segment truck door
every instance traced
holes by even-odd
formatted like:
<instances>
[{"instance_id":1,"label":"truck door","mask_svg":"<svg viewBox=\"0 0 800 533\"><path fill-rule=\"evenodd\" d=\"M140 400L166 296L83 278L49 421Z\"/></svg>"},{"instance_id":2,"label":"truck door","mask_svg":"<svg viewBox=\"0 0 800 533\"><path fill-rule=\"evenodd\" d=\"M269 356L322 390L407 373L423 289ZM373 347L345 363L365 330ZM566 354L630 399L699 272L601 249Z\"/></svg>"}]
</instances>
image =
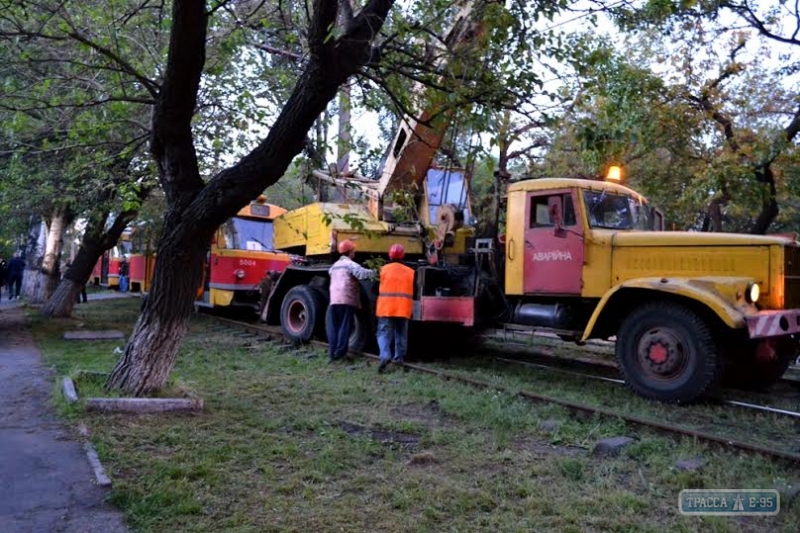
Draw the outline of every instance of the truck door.
<instances>
[{"instance_id":1,"label":"truck door","mask_svg":"<svg viewBox=\"0 0 800 533\"><path fill-rule=\"evenodd\" d=\"M527 294L557 294L580 295L582 287L582 271L584 260L584 242L583 229L576 214L577 208L576 195L572 190L536 191L530 193L527 199L527 223L525 233L523 272L523 292ZM561 217L560 226L556 223Z\"/></svg>"}]
</instances>

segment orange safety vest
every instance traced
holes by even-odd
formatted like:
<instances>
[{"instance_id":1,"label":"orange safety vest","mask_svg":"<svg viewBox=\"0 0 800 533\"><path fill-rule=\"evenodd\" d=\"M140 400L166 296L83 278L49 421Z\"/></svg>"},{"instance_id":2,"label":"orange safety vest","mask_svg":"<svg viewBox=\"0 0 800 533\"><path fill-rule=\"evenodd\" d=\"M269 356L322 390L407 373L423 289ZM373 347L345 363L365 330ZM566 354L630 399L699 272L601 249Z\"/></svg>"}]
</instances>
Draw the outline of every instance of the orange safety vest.
<instances>
[{"instance_id":1,"label":"orange safety vest","mask_svg":"<svg viewBox=\"0 0 800 533\"><path fill-rule=\"evenodd\" d=\"M415 271L399 262L394 262L381 267L380 276L379 296L377 302L376 317L401 317L410 319L412 315L414 280Z\"/></svg>"}]
</instances>

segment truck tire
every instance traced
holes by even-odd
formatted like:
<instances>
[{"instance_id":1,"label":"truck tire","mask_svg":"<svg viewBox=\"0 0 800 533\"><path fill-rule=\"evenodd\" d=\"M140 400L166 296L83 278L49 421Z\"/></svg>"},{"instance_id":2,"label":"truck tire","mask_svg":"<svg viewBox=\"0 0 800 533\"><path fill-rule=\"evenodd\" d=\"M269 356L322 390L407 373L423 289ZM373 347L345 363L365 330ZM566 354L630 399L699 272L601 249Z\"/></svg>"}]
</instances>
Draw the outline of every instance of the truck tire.
<instances>
[{"instance_id":1,"label":"truck tire","mask_svg":"<svg viewBox=\"0 0 800 533\"><path fill-rule=\"evenodd\" d=\"M669 403L692 403L715 387L722 374L721 358L717 355L717 345L711 328L699 315L687 307L671 302L655 302L637 308L625 318L620 328L616 345L616 356L620 370L628 387L635 393L642 397Z\"/></svg>"},{"instance_id":2,"label":"truck tire","mask_svg":"<svg viewBox=\"0 0 800 533\"><path fill-rule=\"evenodd\" d=\"M362 309L355 312L353 318L353 324L348 343L349 350L356 352L363 352L366 348L368 344L372 330L373 329L368 315Z\"/></svg>"},{"instance_id":3,"label":"truck tire","mask_svg":"<svg viewBox=\"0 0 800 533\"><path fill-rule=\"evenodd\" d=\"M321 321L325 312L325 305L317 291L308 286L300 285L289 290L283 299L280 312L280 320L282 332L288 339L297 344L307 343L320 331Z\"/></svg>"},{"instance_id":4,"label":"truck tire","mask_svg":"<svg viewBox=\"0 0 800 533\"><path fill-rule=\"evenodd\" d=\"M775 358L764 360L758 359L756 342L746 339L735 345L731 345L728 352L729 356L726 361L726 367L723 376L723 386L750 391L762 391L779 381L790 365L798 356L800 345L797 339L788 336L775 340Z\"/></svg>"}]
</instances>

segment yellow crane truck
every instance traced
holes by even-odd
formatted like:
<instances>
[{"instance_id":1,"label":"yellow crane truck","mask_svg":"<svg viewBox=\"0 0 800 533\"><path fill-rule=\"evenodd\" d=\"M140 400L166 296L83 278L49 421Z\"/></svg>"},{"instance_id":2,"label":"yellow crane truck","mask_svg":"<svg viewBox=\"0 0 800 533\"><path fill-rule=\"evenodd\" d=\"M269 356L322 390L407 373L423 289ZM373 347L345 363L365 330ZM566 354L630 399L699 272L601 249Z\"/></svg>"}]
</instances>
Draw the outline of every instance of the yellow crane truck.
<instances>
[{"instance_id":1,"label":"yellow crane truck","mask_svg":"<svg viewBox=\"0 0 800 533\"><path fill-rule=\"evenodd\" d=\"M307 264L286 267L260 316L267 323L280 324L286 336L300 343L324 335L330 266L338 242L346 238L356 241L358 260L385 255L393 242L405 245L407 264L415 269L413 325L431 327L435 336L451 335L454 327L475 331L500 322L548 330L575 342L616 337L616 358L627 385L640 396L668 402L692 402L723 381L743 387L763 387L779 379L797 353L800 328L800 250L792 240L777 237L664 231L663 216L641 195L619 183L576 179L538 179L515 182L507 189L505 235L477 240L469 203L468 174L462 169L438 168L431 163L447 128L447 119L424 120L435 113L427 111L417 120L404 117L377 179L317 170L316 177L337 189L337 201L315 203L283 214L274 221L274 248L305 257ZM484 34L481 12L466 0L446 40L451 52L473 53ZM358 351L374 340L375 282L362 282L362 310L355 318L349 346Z\"/></svg>"},{"instance_id":2,"label":"yellow crane truck","mask_svg":"<svg viewBox=\"0 0 800 533\"><path fill-rule=\"evenodd\" d=\"M627 386L641 396L666 402L691 403L723 381L742 387L765 387L777 380L797 355L800 326L800 248L788 238L751 235L663 231L663 216L638 193L620 184L594 180L553 178L519 181L507 187L506 234L495 239L474 239L472 227L462 226L453 232L433 262L427 252L429 244L436 241L438 226L413 234L376 219L356 229L319 213L333 206L310 206L276 220L275 239L304 241L315 256L319 264L288 267L278 283L262 318L280 324L289 336L300 343L324 332L329 262L324 262L340 238L355 238L361 258L386 253L391 242L401 242L411 251L409 264L417 270L413 321L430 325L458 324L465 328L479 328L505 322L553 332L570 341L616 338L616 359ZM351 348L362 349L374 335L374 288L364 283L362 312L351 337ZM291 222L305 213L304 237L300 239ZM338 208L352 213L359 208L342 203Z\"/></svg>"}]
</instances>

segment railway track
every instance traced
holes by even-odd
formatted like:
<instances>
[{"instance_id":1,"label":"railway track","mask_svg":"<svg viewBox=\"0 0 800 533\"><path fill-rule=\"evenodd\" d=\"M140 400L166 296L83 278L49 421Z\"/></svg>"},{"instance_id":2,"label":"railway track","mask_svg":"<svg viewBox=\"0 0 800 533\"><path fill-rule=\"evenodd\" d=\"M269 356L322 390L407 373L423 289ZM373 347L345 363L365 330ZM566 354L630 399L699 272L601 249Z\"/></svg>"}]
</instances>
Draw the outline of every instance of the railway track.
<instances>
[{"instance_id":1,"label":"railway track","mask_svg":"<svg viewBox=\"0 0 800 533\"><path fill-rule=\"evenodd\" d=\"M406 369L435 376L445 380L458 382L482 389L492 389L516 395L528 401L541 402L562 406L571 412L603 416L619 419L631 425L650 429L660 433L676 437L691 437L707 443L727 448L733 448L795 463L800 463L800 453L784 449L771 448L767 446L694 428L628 413L624 413L605 406L592 405L564 398L542 394L526 390L516 390L481 379L460 375L455 371L446 371L429 364L417 363L404 363ZM203 315L228 327L247 331L260 336L284 339L280 327L249 323L208 314ZM622 381L614 378L559 369L551 365L540 364L504 357L494 357L495 360L504 364L525 366L544 370L570 373L582 379L594 379L618 385ZM799 412L762 405L751 404L733 399L725 400L733 407L770 415L787 417L795 420L800 419ZM374 360L379 358L374 354L360 352L355 355ZM327 347L327 343L312 340L311 344L320 347ZM607 371L613 367L605 365Z\"/></svg>"},{"instance_id":2,"label":"railway track","mask_svg":"<svg viewBox=\"0 0 800 533\"><path fill-rule=\"evenodd\" d=\"M520 360L501 357L496 357L495 360L504 363L519 365L551 371L586 379L597 380L625 386L624 380L621 379L563 369L556 366ZM758 404L746 401L722 397L720 398L712 398L722 404L757 411L766 412L788 416L800 420L800 412Z\"/></svg>"},{"instance_id":3,"label":"railway track","mask_svg":"<svg viewBox=\"0 0 800 533\"><path fill-rule=\"evenodd\" d=\"M518 327L510 326L506 328L489 330L482 337L485 342L499 344L516 348L537 350L538 354L543 356L552 355L557 351L562 350L579 351L586 354L586 357L570 357L572 360L618 369L614 361L615 353L615 343L611 341L591 340L582 345L575 344L559 339L557 335L533 330L524 330ZM800 364L796 364L790 365L781 382L800 384Z\"/></svg>"}]
</instances>

